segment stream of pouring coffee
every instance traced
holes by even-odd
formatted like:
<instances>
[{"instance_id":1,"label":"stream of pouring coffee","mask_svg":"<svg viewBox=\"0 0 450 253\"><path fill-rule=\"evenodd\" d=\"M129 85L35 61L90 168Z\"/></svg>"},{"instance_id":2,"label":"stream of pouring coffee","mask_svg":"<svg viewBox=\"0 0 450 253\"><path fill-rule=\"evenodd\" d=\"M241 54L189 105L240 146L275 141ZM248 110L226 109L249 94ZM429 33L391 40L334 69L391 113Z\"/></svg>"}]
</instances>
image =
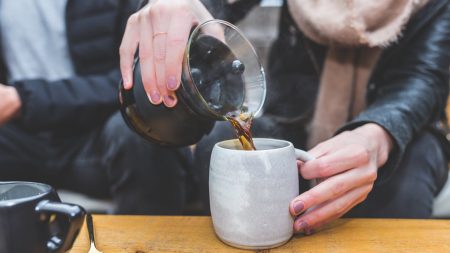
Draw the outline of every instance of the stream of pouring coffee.
<instances>
[{"instance_id":1,"label":"stream of pouring coffee","mask_svg":"<svg viewBox=\"0 0 450 253\"><path fill-rule=\"evenodd\" d=\"M227 120L231 123L242 146L243 150L256 150L255 146L253 142L251 131L251 127L253 119L253 115L249 113L239 112L241 113L230 113L226 116Z\"/></svg>"}]
</instances>

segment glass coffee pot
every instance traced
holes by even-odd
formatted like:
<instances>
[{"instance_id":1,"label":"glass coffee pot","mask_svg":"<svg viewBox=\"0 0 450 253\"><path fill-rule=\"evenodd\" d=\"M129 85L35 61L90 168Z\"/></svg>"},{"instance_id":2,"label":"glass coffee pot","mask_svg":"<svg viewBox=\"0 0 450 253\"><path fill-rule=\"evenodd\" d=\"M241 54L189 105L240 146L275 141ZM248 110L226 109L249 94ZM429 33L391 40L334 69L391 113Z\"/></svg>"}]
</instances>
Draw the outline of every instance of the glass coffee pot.
<instances>
[{"instance_id":1,"label":"glass coffee pot","mask_svg":"<svg viewBox=\"0 0 450 253\"><path fill-rule=\"evenodd\" d=\"M128 126L147 140L167 146L185 146L194 144L210 131L214 125L215 121L226 120L226 115L237 112L242 113L247 113L257 116L261 110L266 96L266 82L263 68L253 47L238 28L228 22L220 20L211 20L197 26L192 32L188 41L183 62L180 88L175 92L179 102L172 108L167 108L163 104L157 105L151 104L145 92L141 77L141 71L138 58L135 62L133 76L134 80L133 88L126 91L120 83L119 99L121 112Z\"/></svg>"}]
</instances>

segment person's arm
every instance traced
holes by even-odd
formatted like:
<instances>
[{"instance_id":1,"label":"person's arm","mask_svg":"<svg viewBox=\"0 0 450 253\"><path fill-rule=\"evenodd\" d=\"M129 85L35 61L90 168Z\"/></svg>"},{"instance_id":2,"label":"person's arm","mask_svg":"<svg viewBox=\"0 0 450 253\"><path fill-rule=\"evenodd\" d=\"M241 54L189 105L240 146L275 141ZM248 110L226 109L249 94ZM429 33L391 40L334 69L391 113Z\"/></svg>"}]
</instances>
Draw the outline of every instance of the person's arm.
<instances>
[{"instance_id":1,"label":"person's arm","mask_svg":"<svg viewBox=\"0 0 450 253\"><path fill-rule=\"evenodd\" d=\"M80 130L92 127L103 121L115 111L119 109L117 100L118 93L117 89L120 78L120 73L118 69L114 69L108 73L89 76L78 76L68 79L49 82L44 80L29 80L12 83L12 86L17 89L22 105L21 106L19 119L27 129L34 130L56 130L61 131L64 129Z\"/></svg>"},{"instance_id":2,"label":"person's arm","mask_svg":"<svg viewBox=\"0 0 450 253\"><path fill-rule=\"evenodd\" d=\"M401 58L397 58L393 67L385 73L379 81L384 84L378 91L374 102L362 113L350 123L340 130L338 134L330 139L321 143L309 151L316 159L308 162L299 164L299 170L304 179L319 179L320 183L316 186L297 197L291 202L290 209L291 214L297 217L294 227L295 231L303 231L307 233L318 227L342 216L359 203L364 201L373 187L377 177L387 177L382 173L394 173L394 164L399 161L406 147L415 135L426 125L437 119L444 109L448 93L449 68L450 60L450 3L428 24L409 43L404 46Z\"/></svg>"},{"instance_id":3,"label":"person's arm","mask_svg":"<svg viewBox=\"0 0 450 253\"><path fill-rule=\"evenodd\" d=\"M391 153L385 166L379 170L379 176L378 181L381 183L389 178L402 158L404 152L407 145L418 132L425 126L439 119L444 113L449 90L450 40L450 3L441 9L440 13L431 24L423 28L416 37L408 42L400 52L403 57L398 57L394 64L390 64L391 68L386 71L382 78L377 80L381 86L376 92L376 97L372 98L374 102L364 111L338 132L350 130L367 123L373 123L377 124L387 131L394 141L395 147Z\"/></svg>"}]
</instances>

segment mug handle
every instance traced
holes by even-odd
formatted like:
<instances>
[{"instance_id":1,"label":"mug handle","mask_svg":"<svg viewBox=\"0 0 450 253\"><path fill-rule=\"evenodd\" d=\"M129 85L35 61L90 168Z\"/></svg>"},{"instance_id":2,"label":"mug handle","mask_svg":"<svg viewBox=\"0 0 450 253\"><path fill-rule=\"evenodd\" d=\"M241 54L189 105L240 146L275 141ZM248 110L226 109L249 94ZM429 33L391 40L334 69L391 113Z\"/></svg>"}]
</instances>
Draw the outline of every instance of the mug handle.
<instances>
[{"instance_id":1,"label":"mug handle","mask_svg":"<svg viewBox=\"0 0 450 253\"><path fill-rule=\"evenodd\" d=\"M65 252L69 250L72 246L83 224L85 214L86 214L85 210L79 205L57 202L46 200L42 200L36 205L35 211L41 215L45 215L44 218L47 219L52 215L56 215L55 221L58 222L58 227L62 230L55 233L51 234L46 246L47 246L49 252Z\"/></svg>"},{"instance_id":2,"label":"mug handle","mask_svg":"<svg viewBox=\"0 0 450 253\"><path fill-rule=\"evenodd\" d=\"M302 160L300 161L306 162L312 160L316 159L310 154L305 151L299 149L295 149L295 155L297 160Z\"/></svg>"}]
</instances>

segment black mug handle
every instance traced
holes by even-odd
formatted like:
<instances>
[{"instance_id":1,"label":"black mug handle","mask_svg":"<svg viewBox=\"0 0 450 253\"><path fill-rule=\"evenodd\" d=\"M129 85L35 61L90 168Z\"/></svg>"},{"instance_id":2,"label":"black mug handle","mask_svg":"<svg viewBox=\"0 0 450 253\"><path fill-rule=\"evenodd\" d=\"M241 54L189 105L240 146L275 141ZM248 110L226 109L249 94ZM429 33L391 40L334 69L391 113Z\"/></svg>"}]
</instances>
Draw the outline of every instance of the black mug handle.
<instances>
[{"instance_id":1,"label":"black mug handle","mask_svg":"<svg viewBox=\"0 0 450 253\"><path fill-rule=\"evenodd\" d=\"M84 209L80 206L74 204L70 204L46 200L42 200L36 206L35 210L41 218L46 220L52 215L56 215L56 222L58 222L59 227L61 231L57 231L56 233L50 234L47 243L48 252L65 252L69 250L72 246L83 224L84 218L86 213ZM42 215L46 215L43 218Z\"/></svg>"}]
</instances>

